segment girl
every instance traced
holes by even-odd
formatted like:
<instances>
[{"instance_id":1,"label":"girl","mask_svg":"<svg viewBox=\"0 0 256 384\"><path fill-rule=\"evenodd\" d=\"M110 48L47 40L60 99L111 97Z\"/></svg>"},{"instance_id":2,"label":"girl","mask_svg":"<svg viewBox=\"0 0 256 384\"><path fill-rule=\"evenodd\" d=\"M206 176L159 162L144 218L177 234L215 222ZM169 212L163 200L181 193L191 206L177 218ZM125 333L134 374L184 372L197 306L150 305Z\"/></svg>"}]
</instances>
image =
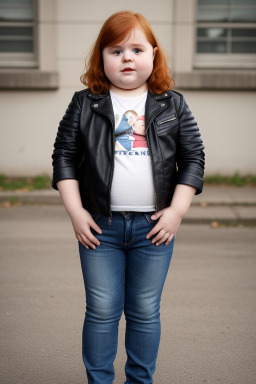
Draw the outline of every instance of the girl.
<instances>
[{"instance_id":1,"label":"girl","mask_svg":"<svg viewBox=\"0 0 256 384\"><path fill-rule=\"evenodd\" d=\"M187 212L194 194L200 194L203 186L204 156L203 145L197 125L182 94L171 90L173 85L163 52L148 22L142 15L127 11L115 13L107 19L102 28L92 51L86 72L80 79L88 88L75 93L59 126L52 157L54 167L52 186L59 191L67 212L70 217L78 243L86 295L86 310L82 339L82 353L89 384L112 384L115 376L113 364L117 351L119 320L124 310L126 322L125 344L127 359L125 367L126 383L150 384L155 370L160 338L160 300L173 251L174 239L183 216ZM145 135L147 147L132 146L134 129L126 115L128 111L134 111L145 123ZM116 138L120 143L115 151Z\"/></svg>"}]
</instances>

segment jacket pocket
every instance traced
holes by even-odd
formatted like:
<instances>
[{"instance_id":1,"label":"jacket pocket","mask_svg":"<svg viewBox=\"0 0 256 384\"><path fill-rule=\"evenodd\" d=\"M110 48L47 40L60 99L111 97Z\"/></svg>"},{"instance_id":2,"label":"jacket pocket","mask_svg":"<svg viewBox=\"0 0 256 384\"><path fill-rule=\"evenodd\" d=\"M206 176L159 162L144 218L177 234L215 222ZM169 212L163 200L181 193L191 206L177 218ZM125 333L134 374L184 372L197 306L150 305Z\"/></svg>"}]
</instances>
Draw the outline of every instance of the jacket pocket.
<instances>
[{"instance_id":1,"label":"jacket pocket","mask_svg":"<svg viewBox=\"0 0 256 384\"><path fill-rule=\"evenodd\" d=\"M169 131L178 127L178 120L176 114L172 114L168 116L167 116L164 118L162 118L157 121L156 120L157 134L160 135L161 135Z\"/></svg>"}]
</instances>

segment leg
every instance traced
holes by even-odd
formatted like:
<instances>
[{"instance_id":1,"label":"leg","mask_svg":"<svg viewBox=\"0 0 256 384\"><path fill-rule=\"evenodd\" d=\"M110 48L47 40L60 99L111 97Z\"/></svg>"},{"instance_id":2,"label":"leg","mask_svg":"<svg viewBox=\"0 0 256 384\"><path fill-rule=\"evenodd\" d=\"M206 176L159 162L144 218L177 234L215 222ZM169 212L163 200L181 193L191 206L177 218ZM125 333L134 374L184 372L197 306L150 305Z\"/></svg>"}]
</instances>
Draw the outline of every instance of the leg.
<instances>
[{"instance_id":1,"label":"leg","mask_svg":"<svg viewBox=\"0 0 256 384\"><path fill-rule=\"evenodd\" d=\"M165 246L164 243L157 247L152 244L150 240L146 240L145 237L152 227L153 224L146 220L145 216L141 215L139 220L135 221L135 234L134 247L130 249L127 254L126 275L125 307L124 309L126 320L126 338L125 342L127 355L127 362L125 368L127 379L126 383L139 384L151 384L153 381L152 377L155 370L156 363L160 340L161 329L160 318L160 304L161 296L172 255L174 243L174 239L169 245Z\"/></svg>"},{"instance_id":2,"label":"leg","mask_svg":"<svg viewBox=\"0 0 256 384\"><path fill-rule=\"evenodd\" d=\"M123 311L124 302L125 262L125 252L115 246L111 248L109 240L112 235L108 237L108 232L113 234L114 228L103 227L99 224L103 231L103 234L99 236L100 245L95 250L91 249L87 250L84 246L79 243L80 256L86 295L86 311L83 330L82 343L82 353L88 379L88 384L112 384L115 376L113 363L117 352L119 321ZM107 246L105 241L107 239Z\"/></svg>"}]
</instances>

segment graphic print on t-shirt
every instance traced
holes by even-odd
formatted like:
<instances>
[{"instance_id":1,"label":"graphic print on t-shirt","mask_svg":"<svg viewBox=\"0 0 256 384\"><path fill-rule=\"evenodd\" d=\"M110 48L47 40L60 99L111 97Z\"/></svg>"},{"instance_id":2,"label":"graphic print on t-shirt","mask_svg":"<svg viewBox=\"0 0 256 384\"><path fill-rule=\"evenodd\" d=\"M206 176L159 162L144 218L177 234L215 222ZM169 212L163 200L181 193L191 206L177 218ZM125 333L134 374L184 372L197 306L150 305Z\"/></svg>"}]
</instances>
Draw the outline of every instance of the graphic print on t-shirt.
<instances>
[{"instance_id":1,"label":"graphic print on t-shirt","mask_svg":"<svg viewBox=\"0 0 256 384\"><path fill-rule=\"evenodd\" d=\"M114 112L115 124L114 138L115 138L113 175L110 194L111 206L111 211L128 211L149 212L155 210L155 201L153 176L151 160L145 134L145 108L147 96L147 92L141 95L134 97L122 97L114 93L110 89L110 94Z\"/></svg>"},{"instance_id":2,"label":"graphic print on t-shirt","mask_svg":"<svg viewBox=\"0 0 256 384\"><path fill-rule=\"evenodd\" d=\"M119 151L130 151L134 152L136 149L136 153L129 153L132 154L137 154L135 155L143 154L138 152L138 148L147 148L147 143L145 135L145 115L139 116L137 112L133 110L127 110L120 119L118 115L115 115L115 121L117 127L115 131L115 150L117 155Z\"/></svg>"}]
</instances>

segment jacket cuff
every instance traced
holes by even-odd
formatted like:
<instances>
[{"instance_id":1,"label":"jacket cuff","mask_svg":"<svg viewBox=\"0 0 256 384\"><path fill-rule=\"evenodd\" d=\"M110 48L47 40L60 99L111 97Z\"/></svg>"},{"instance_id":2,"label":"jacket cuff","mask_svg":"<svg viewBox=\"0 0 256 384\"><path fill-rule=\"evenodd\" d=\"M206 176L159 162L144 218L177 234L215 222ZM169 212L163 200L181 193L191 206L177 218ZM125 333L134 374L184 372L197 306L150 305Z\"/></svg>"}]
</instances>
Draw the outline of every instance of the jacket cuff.
<instances>
[{"instance_id":1,"label":"jacket cuff","mask_svg":"<svg viewBox=\"0 0 256 384\"><path fill-rule=\"evenodd\" d=\"M201 193L203 189L203 186L204 182L202 178L194 174L186 172L181 173L183 174L178 175L177 185L178 184L183 184L192 186L196 188L196 195Z\"/></svg>"},{"instance_id":2,"label":"jacket cuff","mask_svg":"<svg viewBox=\"0 0 256 384\"><path fill-rule=\"evenodd\" d=\"M72 168L71 167L69 168L65 168L54 172L53 177L51 184L53 189L58 190L58 188L56 184L58 181L66 179L73 179L78 180L78 175L76 171Z\"/></svg>"}]
</instances>

